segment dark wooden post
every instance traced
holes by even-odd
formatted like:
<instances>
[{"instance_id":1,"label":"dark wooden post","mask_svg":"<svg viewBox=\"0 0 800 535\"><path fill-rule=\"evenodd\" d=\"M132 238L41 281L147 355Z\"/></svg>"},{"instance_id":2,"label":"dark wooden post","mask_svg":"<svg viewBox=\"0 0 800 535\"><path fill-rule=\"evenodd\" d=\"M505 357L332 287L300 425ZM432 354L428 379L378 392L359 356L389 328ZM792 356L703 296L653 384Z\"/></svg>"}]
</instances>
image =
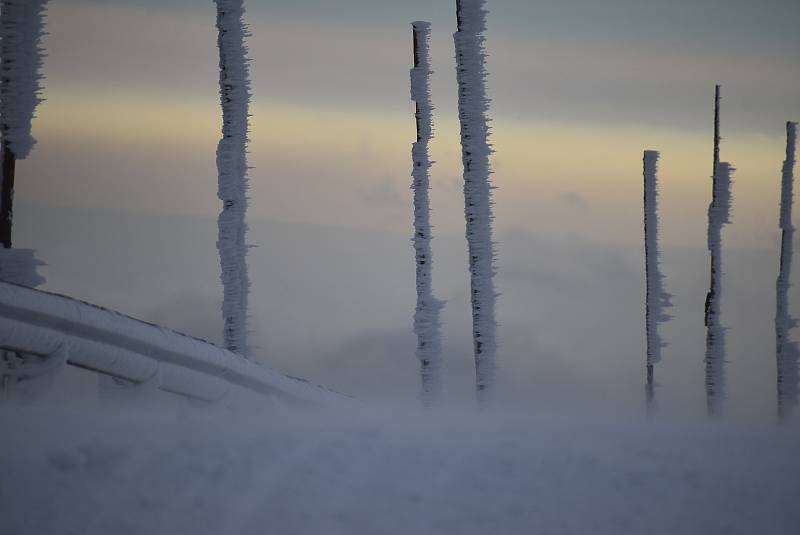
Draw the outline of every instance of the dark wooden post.
<instances>
[{"instance_id":1,"label":"dark wooden post","mask_svg":"<svg viewBox=\"0 0 800 535\"><path fill-rule=\"evenodd\" d=\"M12 243L13 198L14 194L15 164L15 153L9 148L8 143L4 141L0 150L2 153L2 168L0 200L0 242L4 248L11 248Z\"/></svg>"},{"instance_id":2,"label":"dark wooden post","mask_svg":"<svg viewBox=\"0 0 800 535\"><path fill-rule=\"evenodd\" d=\"M714 140L713 163L712 176L716 171L719 161L720 133L720 125L719 121L720 107L720 85L715 85L715 102L714 125Z\"/></svg>"}]
</instances>

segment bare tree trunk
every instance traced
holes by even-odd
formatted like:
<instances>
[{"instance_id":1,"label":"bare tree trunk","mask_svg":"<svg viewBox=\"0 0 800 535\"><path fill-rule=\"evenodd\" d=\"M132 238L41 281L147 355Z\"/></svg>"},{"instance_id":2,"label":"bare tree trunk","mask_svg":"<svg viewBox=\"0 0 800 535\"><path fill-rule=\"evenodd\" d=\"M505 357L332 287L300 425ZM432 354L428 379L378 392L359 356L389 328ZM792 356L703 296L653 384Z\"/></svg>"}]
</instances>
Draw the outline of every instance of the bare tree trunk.
<instances>
[{"instance_id":1,"label":"bare tree trunk","mask_svg":"<svg viewBox=\"0 0 800 535\"><path fill-rule=\"evenodd\" d=\"M432 262L429 192L429 169L431 165L428 150L429 142L432 136L432 108L429 86L430 67L429 46L430 23L416 20L413 25L413 43L414 67L411 71L411 97L417 106L415 114L417 137L412 147L412 188L414 192L414 233L413 242L415 251L417 300L414 318L414 330L418 340L416 353L421 365L422 402L426 407L439 403L442 393L441 347L439 314L444 303L433 296L431 276Z\"/></svg>"},{"instance_id":2,"label":"bare tree trunk","mask_svg":"<svg viewBox=\"0 0 800 535\"><path fill-rule=\"evenodd\" d=\"M777 409L779 422L785 422L790 416L798 401L798 382L800 375L798 368L798 359L800 355L798 344L790 339L789 332L798 322L789 315L788 293L790 286L790 276L792 267L794 227L792 223L793 191L793 171L795 160L796 123L787 122L786 127L787 140L786 145L786 158L783 163L782 170L780 212L779 225L782 232L781 241L779 273L776 283L776 311L775 322L777 377Z\"/></svg>"},{"instance_id":3,"label":"bare tree trunk","mask_svg":"<svg viewBox=\"0 0 800 535\"><path fill-rule=\"evenodd\" d=\"M465 202L466 236L468 243L473 329L474 354L476 370L476 389L479 403L486 404L493 396L495 370L496 338L494 272L494 244L492 238L492 209L489 156L492 150L488 140L489 129L486 114L489 103L486 93L485 80L485 56L483 32L485 28L486 11L484 7L485 0L456 0L458 30L454 35L457 65L458 102L461 138Z\"/></svg>"}]
</instances>

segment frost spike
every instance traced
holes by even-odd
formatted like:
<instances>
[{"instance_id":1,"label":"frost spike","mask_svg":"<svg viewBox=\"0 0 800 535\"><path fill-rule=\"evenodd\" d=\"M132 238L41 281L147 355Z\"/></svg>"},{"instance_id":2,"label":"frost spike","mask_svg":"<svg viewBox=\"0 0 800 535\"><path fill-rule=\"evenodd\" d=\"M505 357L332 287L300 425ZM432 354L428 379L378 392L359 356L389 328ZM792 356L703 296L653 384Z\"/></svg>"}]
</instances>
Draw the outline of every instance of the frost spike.
<instances>
[{"instance_id":1,"label":"frost spike","mask_svg":"<svg viewBox=\"0 0 800 535\"><path fill-rule=\"evenodd\" d=\"M495 305L496 296L493 280L495 270L492 234L492 209L489 156L492 150L488 140L489 127L486 115L489 105L485 84L486 73L485 66L484 32L486 20L485 0L456 0L457 30L454 36L457 70L459 119L460 123L464 185L466 230L471 280L471 297L477 397L480 404L486 404L493 395L495 368L496 340Z\"/></svg>"},{"instance_id":2,"label":"frost spike","mask_svg":"<svg viewBox=\"0 0 800 535\"><path fill-rule=\"evenodd\" d=\"M223 294L222 312L224 323L224 343L228 350L246 356L248 352L247 339L247 318L249 283L246 260L248 247L246 241L247 227L245 218L248 201L247 152L250 88L247 52L244 40L248 34L243 21L244 9L243 0L215 0L217 8L217 19L220 77L220 97L223 116L222 137L217 147L218 196L224 205L218 219L219 234L217 243L220 259Z\"/></svg>"},{"instance_id":3,"label":"frost spike","mask_svg":"<svg viewBox=\"0 0 800 535\"><path fill-rule=\"evenodd\" d=\"M412 146L412 189L414 193L414 235L412 239L415 251L417 300L414 318L414 331L418 340L416 353L421 365L421 387L423 404L429 407L440 401L442 393L442 376L440 325L439 315L444 303L433 296L431 274L432 262L429 193L429 169L432 164L429 158L428 146L432 135L432 109L429 82L431 72L429 57L430 22L416 21L412 23L414 66L410 72L410 82L411 98L416 104L415 116L417 137Z\"/></svg>"},{"instance_id":4,"label":"frost spike","mask_svg":"<svg viewBox=\"0 0 800 535\"><path fill-rule=\"evenodd\" d=\"M670 318L663 310L671 306L671 295L664 291L663 282L664 277L659 266L660 253L658 239L658 193L657 172L659 156L659 151L645 150L643 157L644 203L645 272L646 276L646 342L647 346L646 369L647 373L646 392L647 409L652 408L655 394L654 365L661 361L661 349L667 345L662 341L658 328L659 324Z\"/></svg>"},{"instance_id":5,"label":"frost spike","mask_svg":"<svg viewBox=\"0 0 800 535\"><path fill-rule=\"evenodd\" d=\"M724 391L725 345L724 333L725 329L720 323L720 309L722 289L721 284L722 268L721 245L721 231L723 226L729 222L731 202L731 176L734 169L726 162L720 162L714 174L712 200L708 210L708 246L711 258L710 287L706 300L705 323L707 330L705 364L705 384L708 415L713 416L719 415L725 395Z\"/></svg>"},{"instance_id":6,"label":"frost spike","mask_svg":"<svg viewBox=\"0 0 800 535\"><path fill-rule=\"evenodd\" d=\"M793 189L793 171L795 160L796 130L797 123L786 122L786 156L782 168L779 226L782 232L779 273L776 283L776 312L775 321L777 376L777 408L779 421L784 422L789 418L798 401L798 361L800 354L798 344L789 338L789 330L796 325L797 321L789 315L788 294L793 253L793 245L794 227L792 223Z\"/></svg>"},{"instance_id":7,"label":"frost spike","mask_svg":"<svg viewBox=\"0 0 800 535\"><path fill-rule=\"evenodd\" d=\"M3 0L0 4L0 129L2 160L2 175L0 179L0 241L5 249L12 246L13 198L16 159L26 159L35 142L31 134L31 124L37 106L41 101L41 70L44 54L41 44L44 26L44 13L47 0Z\"/></svg>"}]
</instances>

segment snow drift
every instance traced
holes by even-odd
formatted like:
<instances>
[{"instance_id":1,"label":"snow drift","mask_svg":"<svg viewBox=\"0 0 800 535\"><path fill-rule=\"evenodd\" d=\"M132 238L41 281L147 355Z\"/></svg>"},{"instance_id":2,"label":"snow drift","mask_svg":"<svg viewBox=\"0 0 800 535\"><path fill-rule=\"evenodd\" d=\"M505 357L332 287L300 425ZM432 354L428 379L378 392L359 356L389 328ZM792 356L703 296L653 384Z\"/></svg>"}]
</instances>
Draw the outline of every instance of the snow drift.
<instances>
[{"instance_id":1,"label":"snow drift","mask_svg":"<svg viewBox=\"0 0 800 535\"><path fill-rule=\"evenodd\" d=\"M291 534L519 534L676 535L796 534L800 519L800 470L795 456L799 430L772 426L676 425L530 418L525 416L446 413L436 417L400 412L311 415L292 411L260 410L254 413L171 411L78 413L63 409L0 409L0 426L8 432L0 443L0 532L21 535L50 533L240 535L272 533Z\"/></svg>"}]
</instances>

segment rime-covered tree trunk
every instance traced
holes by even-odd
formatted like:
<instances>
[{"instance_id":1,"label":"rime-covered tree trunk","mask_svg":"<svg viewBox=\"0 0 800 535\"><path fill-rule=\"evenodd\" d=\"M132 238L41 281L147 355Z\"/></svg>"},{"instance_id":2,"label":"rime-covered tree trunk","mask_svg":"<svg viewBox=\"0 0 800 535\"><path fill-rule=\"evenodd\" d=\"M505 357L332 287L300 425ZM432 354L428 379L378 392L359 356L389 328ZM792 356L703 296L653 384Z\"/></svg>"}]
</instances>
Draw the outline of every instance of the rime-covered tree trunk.
<instances>
[{"instance_id":1,"label":"rime-covered tree trunk","mask_svg":"<svg viewBox=\"0 0 800 535\"><path fill-rule=\"evenodd\" d=\"M220 77L220 94L223 117L222 136L217 149L218 185L218 195L224 205L218 219L219 236L217 244L220 257L223 298L224 342L227 349L246 356L248 351L247 338L247 319L249 284L246 259L248 246L246 238L247 228L245 218L248 201L247 152L250 88L247 49L244 43L247 33L243 20L244 11L243 0L216 0Z\"/></svg>"},{"instance_id":2,"label":"rime-covered tree trunk","mask_svg":"<svg viewBox=\"0 0 800 535\"><path fill-rule=\"evenodd\" d=\"M779 421L785 421L791 414L798 401L798 361L800 354L798 344L790 339L789 332L798 322L789 315L788 297L793 251L794 227L792 223L793 189L793 174L795 159L796 131L796 123L786 122L786 158L783 163L782 170L780 212L779 225L782 232L779 273L776 283L776 312L775 321L777 376L777 407Z\"/></svg>"},{"instance_id":3,"label":"rime-covered tree trunk","mask_svg":"<svg viewBox=\"0 0 800 535\"><path fill-rule=\"evenodd\" d=\"M489 128L486 114L489 104L485 84L486 73L485 66L484 32L487 12L484 8L485 0L456 0L456 7L458 30L454 35L457 69L459 119L460 123L464 184L466 232L471 280L471 298L477 395L480 403L488 402L492 395L495 372L496 339L495 306L496 295L493 282L494 268L494 244L492 238L492 208L489 157L492 151L488 140Z\"/></svg>"},{"instance_id":4,"label":"rime-covered tree trunk","mask_svg":"<svg viewBox=\"0 0 800 535\"><path fill-rule=\"evenodd\" d=\"M2 154L2 175L0 179L0 242L7 250L12 244L13 202L16 160L26 158L35 143L30 130L36 107L41 101L41 66L44 58L41 42L44 26L44 11L48 0L1 0L0 5L0 138L0 150Z\"/></svg>"},{"instance_id":5,"label":"rime-covered tree trunk","mask_svg":"<svg viewBox=\"0 0 800 535\"><path fill-rule=\"evenodd\" d=\"M429 55L430 23L416 20L412 24L414 65L410 73L411 99L417 104L415 113L417 137L412 146L412 187L414 194L414 233L413 242L415 251L417 300L414 318L414 331L418 340L416 354L421 366L421 381L422 399L425 406L431 406L440 400L442 391L440 322L439 317L443 303L433 296L431 276L432 261L429 192L429 169L432 163L429 158L428 148L433 126L429 79L431 73Z\"/></svg>"},{"instance_id":6,"label":"rime-covered tree trunk","mask_svg":"<svg viewBox=\"0 0 800 535\"><path fill-rule=\"evenodd\" d=\"M661 349L666 345L662 340L658 328L660 323L668 320L669 316L665 313L665 309L671 306L671 295L664 291L663 282L664 278L659 265L660 253L658 239L658 194L657 171L659 151L645 150L643 158L644 204L645 273L646 277L646 343L647 347L646 368L646 399L648 408L653 407L655 391L654 365L661 361Z\"/></svg>"},{"instance_id":7,"label":"rime-covered tree trunk","mask_svg":"<svg viewBox=\"0 0 800 535\"><path fill-rule=\"evenodd\" d=\"M705 320L706 329L705 384L708 415L715 416L719 414L725 397L725 349L724 328L720 322L720 309L722 293L721 279L722 275L721 236L722 227L729 222L731 201L731 174L734 169L726 162L720 162L714 175L712 200L708 212L708 245L711 261L710 286L706 301Z\"/></svg>"}]
</instances>

